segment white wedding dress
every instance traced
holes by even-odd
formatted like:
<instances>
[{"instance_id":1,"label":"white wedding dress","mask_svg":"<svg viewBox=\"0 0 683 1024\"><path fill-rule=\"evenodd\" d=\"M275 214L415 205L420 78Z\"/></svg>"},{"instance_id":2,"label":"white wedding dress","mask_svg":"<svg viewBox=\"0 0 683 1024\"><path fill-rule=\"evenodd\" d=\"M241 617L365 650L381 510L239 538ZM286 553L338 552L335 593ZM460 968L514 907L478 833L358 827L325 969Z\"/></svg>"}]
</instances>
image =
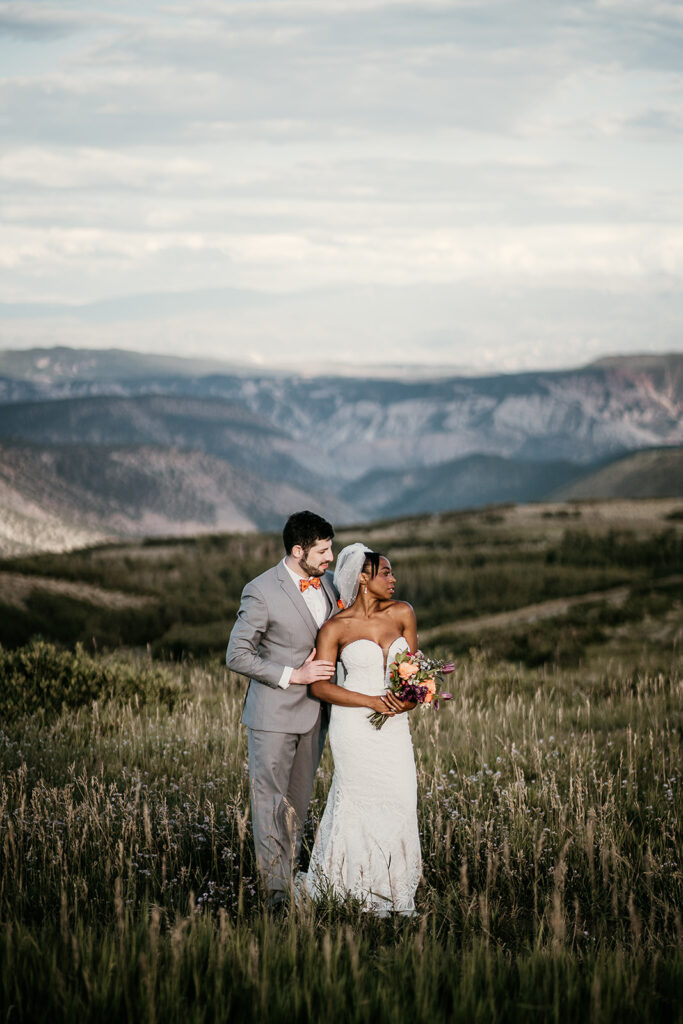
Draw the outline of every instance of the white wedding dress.
<instances>
[{"instance_id":1,"label":"white wedding dress","mask_svg":"<svg viewBox=\"0 0 683 1024\"><path fill-rule=\"evenodd\" d=\"M319 898L331 893L341 896L351 895L361 900L366 909L384 917L392 911L407 915L415 913L414 895L421 875L421 855L417 819L417 782L408 713L390 717L379 731L369 721L370 709L332 705L329 734L335 769L327 803L318 829L307 875L300 876L299 884L311 896ZM346 672L343 684L347 689L374 695L380 695L388 684L388 667L397 653L409 647L404 637L398 637L386 653L379 644L369 639L357 639L343 648L340 659Z\"/></svg>"}]
</instances>

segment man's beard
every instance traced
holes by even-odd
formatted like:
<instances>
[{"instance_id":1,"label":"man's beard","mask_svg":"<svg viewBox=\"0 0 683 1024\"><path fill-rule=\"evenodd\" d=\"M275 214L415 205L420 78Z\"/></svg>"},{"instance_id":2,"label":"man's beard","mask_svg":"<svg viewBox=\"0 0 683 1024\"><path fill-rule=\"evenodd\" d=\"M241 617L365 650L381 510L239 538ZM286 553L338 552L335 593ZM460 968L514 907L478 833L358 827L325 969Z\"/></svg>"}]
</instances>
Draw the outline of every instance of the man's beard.
<instances>
[{"instance_id":1,"label":"man's beard","mask_svg":"<svg viewBox=\"0 0 683 1024\"><path fill-rule=\"evenodd\" d=\"M310 577L323 577L325 570L311 565L307 562L305 554L298 563L300 568L300 569Z\"/></svg>"}]
</instances>

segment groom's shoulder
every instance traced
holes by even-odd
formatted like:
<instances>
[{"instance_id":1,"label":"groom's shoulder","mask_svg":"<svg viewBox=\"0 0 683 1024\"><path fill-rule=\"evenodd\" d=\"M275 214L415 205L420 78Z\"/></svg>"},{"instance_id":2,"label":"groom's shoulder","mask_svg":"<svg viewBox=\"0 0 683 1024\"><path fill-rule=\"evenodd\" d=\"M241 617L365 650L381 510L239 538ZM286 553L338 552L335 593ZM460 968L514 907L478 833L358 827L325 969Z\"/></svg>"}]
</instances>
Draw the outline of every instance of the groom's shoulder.
<instances>
[{"instance_id":1,"label":"groom's shoulder","mask_svg":"<svg viewBox=\"0 0 683 1024\"><path fill-rule=\"evenodd\" d=\"M245 584L243 592L251 590L254 591L260 591L267 590L279 580L279 571L281 563L266 570Z\"/></svg>"}]
</instances>

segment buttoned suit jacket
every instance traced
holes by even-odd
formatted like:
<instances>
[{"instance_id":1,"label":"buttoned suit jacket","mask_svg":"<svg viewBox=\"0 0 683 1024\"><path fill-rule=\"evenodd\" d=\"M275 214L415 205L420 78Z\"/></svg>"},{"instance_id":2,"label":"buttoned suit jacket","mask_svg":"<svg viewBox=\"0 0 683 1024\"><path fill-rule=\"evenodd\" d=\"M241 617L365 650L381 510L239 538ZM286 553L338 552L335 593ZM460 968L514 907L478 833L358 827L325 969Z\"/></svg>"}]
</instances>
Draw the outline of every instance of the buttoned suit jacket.
<instances>
[{"instance_id":1,"label":"buttoned suit jacket","mask_svg":"<svg viewBox=\"0 0 683 1024\"><path fill-rule=\"evenodd\" d=\"M236 622L231 633L226 654L226 663L229 668L250 678L241 721L247 727L258 730L301 734L309 731L315 725L321 710L321 702L310 695L309 686L294 684L285 689L278 685L285 666L301 667L315 645L318 627L299 588L294 583L285 565L281 562L247 584L243 590ZM336 594L330 573L325 573L321 579L321 587L329 606L329 618L338 611Z\"/></svg>"}]
</instances>

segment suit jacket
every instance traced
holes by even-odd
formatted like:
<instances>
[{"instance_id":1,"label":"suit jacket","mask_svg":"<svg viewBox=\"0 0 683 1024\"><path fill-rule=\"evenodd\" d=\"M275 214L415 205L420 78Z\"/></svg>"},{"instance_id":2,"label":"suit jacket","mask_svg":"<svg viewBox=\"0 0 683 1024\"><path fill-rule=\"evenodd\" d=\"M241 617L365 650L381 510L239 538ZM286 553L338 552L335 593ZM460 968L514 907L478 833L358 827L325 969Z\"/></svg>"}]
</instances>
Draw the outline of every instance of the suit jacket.
<instances>
[{"instance_id":1,"label":"suit jacket","mask_svg":"<svg viewBox=\"0 0 683 1024\"><path fill-rule=\"evenodd\" d=\"M230 636L226 654L226 664L232 670L250 677L241 723L251 728L266 731L297 733L307 732L314 726L320 712L321 702L310 695L308 686L294 684L285 689L277 685L285 666L301 667L315 645L318 628L302 595L281 562L247 584L243 590L237 619ZM337 596L332 584L330 572L325 574L320 581L329 605L329 617L337 612Z\"/></svg>"}]
</instances>

